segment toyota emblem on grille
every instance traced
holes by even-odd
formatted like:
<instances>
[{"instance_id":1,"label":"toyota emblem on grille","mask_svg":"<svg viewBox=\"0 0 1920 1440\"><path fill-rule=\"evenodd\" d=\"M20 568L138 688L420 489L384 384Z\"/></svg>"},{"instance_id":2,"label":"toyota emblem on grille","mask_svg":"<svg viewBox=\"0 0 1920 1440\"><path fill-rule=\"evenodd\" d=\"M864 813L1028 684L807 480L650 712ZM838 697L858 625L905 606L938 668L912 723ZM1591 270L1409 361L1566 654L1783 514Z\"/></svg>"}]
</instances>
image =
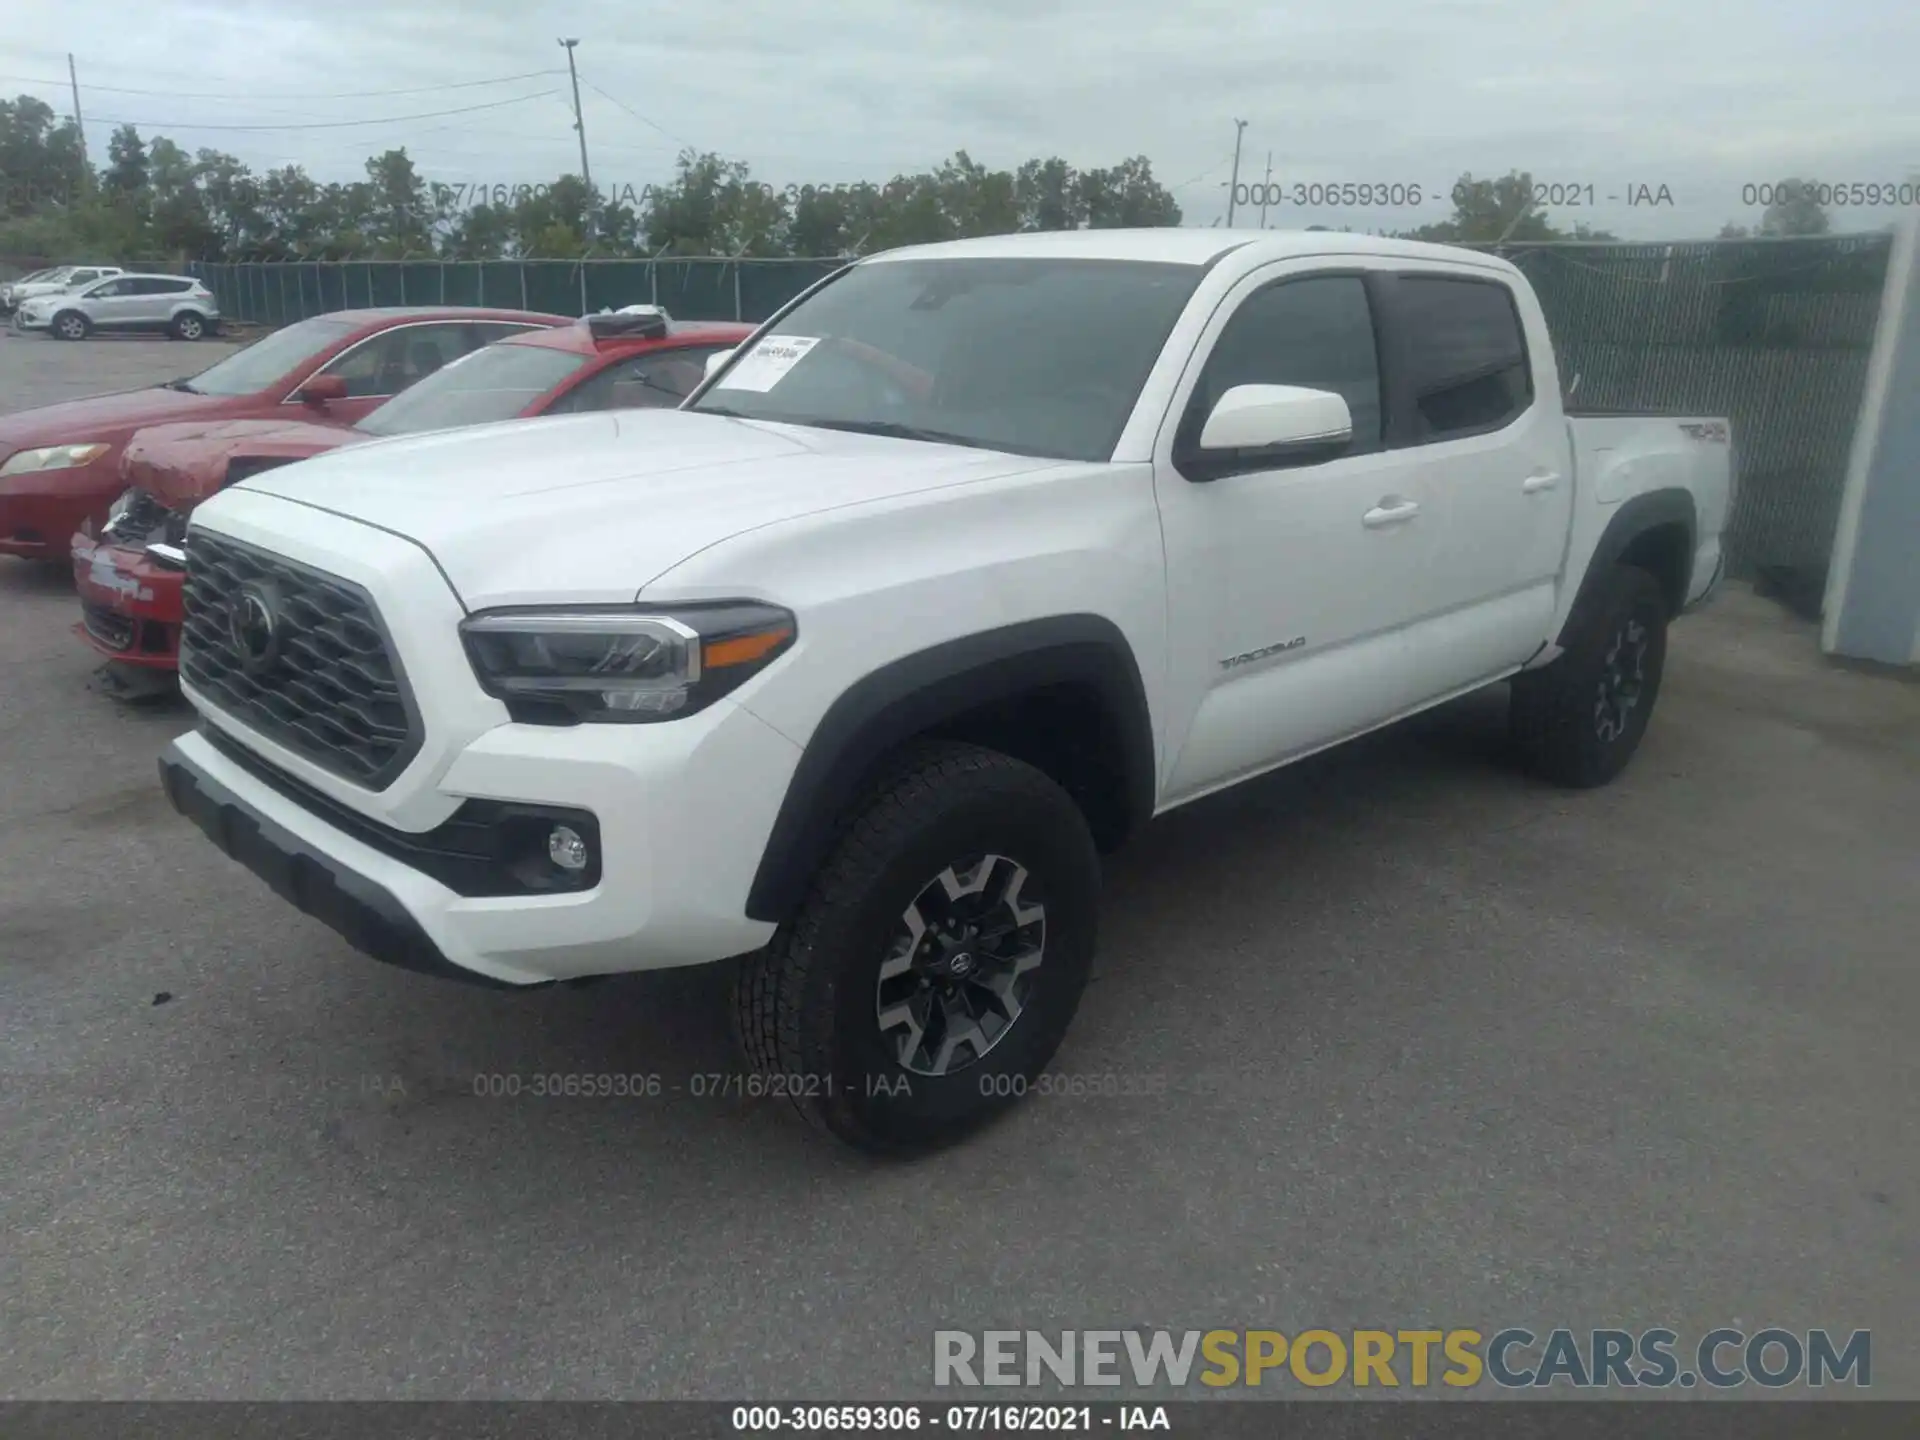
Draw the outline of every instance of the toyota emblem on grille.
<instances>
[{"instance_id":1,"label":"toyota emblem on grille","mask_svg":"<svg viewBox=\"0 0 1920 1440\"><path fill-rule=\"evenodd\" d=\"M271 664L278 652L280 637L279 620L274 594L269 587L256 583L245 584L230 608L228 620L230 637L246 670L258 671Z\"/></svg>"}]
</instances>

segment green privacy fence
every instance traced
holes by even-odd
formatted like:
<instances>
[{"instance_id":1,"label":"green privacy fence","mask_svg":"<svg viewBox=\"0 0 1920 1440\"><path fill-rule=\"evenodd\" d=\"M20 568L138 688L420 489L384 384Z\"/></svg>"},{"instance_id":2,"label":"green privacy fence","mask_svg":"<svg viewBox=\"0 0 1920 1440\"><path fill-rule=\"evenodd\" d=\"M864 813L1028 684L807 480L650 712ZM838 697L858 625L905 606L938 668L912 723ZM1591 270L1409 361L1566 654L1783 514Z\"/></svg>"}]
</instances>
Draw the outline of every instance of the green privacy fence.
<instances>
[{"instance_id":1,"label":"green privacy fence","mask_svg":"<svg viewBox=\"0 0 1920 1440\"><path fill-rule=\"evenodd\" d=\"M187 268L214 291L227 318L275 326L342 309L418 305L483 305L575 315L636 303L661 304L679 319L761 321L800 290L845 263L834 259L645 259L640 260L356 261L192 264Z\"/></svg>"},{"instance_id":2,"label":"green privacy fence","mask_svg":"<svg viewBox=\"0 0 1920 1440\"><path fill-rule=\"evenodd\" d=\"M1546 311L1575 407L1700 413L1729 416L1734 424L1741 492L1728 539L1732 573L1748 577L1767 565L1810 570L1824 566L1834 535L1852 430L1857 416L1890 248L1886 235L1652 245L1559 243L1501 248L1529 276ZM430 304L510 306L574 315L632 303L660 303L678 318L763 320L789 298L844 263L834 259L688 259L644 260L199 264L190 268L216 292L227 317L275 325L342 308Z\"/></svg>"},{"instance_id":3,"label":"green privacy fence","mask_svg":"<svg viewBox=\"0 0 1920 1440\"><path fill-rule=\"evenodd\" d=\"M1654 410L1728 416L1733 424L1740 489L1727 541L1731 573L1747 579L1765 566L1814 573L1824 569L1831 547L1890 254L1890 236L1660 245L1544 245L1502 251L1526 273L1540 297L1556 342L1564 386L1574 386L1573 408Z\"/></svg>"}]
</instances>

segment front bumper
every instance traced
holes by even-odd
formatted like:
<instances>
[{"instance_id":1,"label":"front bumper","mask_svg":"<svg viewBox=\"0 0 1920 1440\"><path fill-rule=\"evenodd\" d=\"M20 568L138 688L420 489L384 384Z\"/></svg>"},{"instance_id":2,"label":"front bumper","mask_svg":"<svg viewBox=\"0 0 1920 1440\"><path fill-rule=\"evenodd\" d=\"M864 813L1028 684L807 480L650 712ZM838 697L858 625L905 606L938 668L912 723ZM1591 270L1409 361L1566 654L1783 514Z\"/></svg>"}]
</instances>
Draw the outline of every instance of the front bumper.
<instances>
[{"instance_id":1,"label":"front bumper","mask_svg":"<svg viewBox=\"0 0 1920 1440\"><path fill-rule=\"evenodd\" d=\"M83 618L75 628L81 639L102 656L126 665L166 672L177 672L185 573L150 560L140 548L98 542L84 533L75 533L70 543L76 590L80 596Z\"/></svg>"},{"instance_id":2,"label":"front bumper","mask_svg":"<svg viewBox=\"0 0 1920 1440\"><path fill-rule=\"evenodd\" d=\"M380 961L425 974L497 987L503 982L450 963L398 898L376 880L361 874L257 810L201 768L175 742L158 761L162 783L173 806L194 822L221 850L266 881L277 894L347 938L357 948Z\"/></svg>"},{"instance_id":3,"label":"front bumper","mask_svg":"<svg viewBox=\"0 0 1920 1440\"><path fill-rule=\"evenodd\" d=\"M17 333L25 333L29 331L51 329L51 313L30 315L23 313L20 309L15 309L9 319L9 329Z\"/></svg>"},{"instance_id":4,"label":"front bumper","mask_svg":"<svg viewBox=\"0 0 1920 1440\"><path fill-rule=\"evenodd\" d=\"M102 524L113 500L126 488L118 475L119 452L115 448L89 465L0 477L0 554L32 559L58 560L69 555L71 537L89 523Z\"/></svg>"},{"instance_id":5,"label":"front bumper","mask_svg":"<svg viewBox=\"0 0 1920 1440\"><path fill-rule=\"evenodd\" d=\"M592 888L568 893L473 894L456 891L433 864L404 857L404 842L430 833L382 828L357 805L348 825L336 820L338 801L303 801L291 770L270 784L259 748L209 715L222 738L191 732L172 743L160 760L170 799L222 848L285 896L375 958L426 972L519 987L558 980L710 962L753 950L770 939L774 927L745 917L745 897L799 749L749 712L721 701L706 712L666 725L550 727L507 724L486 732L456 756L435 787L450 802L587 811L597 819L600 879ZM245 764L227 751L238 744L250 757Z\"/></svg>"}]
</instances>

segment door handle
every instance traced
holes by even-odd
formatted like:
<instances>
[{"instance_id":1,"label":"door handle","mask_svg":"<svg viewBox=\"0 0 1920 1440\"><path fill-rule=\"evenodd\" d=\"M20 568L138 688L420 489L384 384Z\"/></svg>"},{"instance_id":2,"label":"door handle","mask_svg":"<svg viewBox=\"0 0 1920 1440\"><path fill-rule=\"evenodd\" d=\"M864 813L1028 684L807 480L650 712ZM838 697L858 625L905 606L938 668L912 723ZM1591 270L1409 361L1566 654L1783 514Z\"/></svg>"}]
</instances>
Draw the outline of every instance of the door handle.
<instances>
[{"instance_id":1,"label":"door handle","mask_svg":"<svg viewBox=\"0 0 1920 1440\"><path fill-rule=\"evenodd\" d=\"M1548 490L1557 486L1560 476L1556 473L1543 473L1528 477L1522 484L1523 493L1531 494Z\"/></svg>"},{"instance_id":2,"label":"door handle","mask_svg":"<svg viewBox=\"0 0 1920 1440\"><path fill-rule=\"evenodd\" d=\"M1389 496L1378 505L1364 514L1362 523L1368 528L1378 528L1411 520L1418 514L1420 508L1417 502Z\"/></svg>"}]
</instances>

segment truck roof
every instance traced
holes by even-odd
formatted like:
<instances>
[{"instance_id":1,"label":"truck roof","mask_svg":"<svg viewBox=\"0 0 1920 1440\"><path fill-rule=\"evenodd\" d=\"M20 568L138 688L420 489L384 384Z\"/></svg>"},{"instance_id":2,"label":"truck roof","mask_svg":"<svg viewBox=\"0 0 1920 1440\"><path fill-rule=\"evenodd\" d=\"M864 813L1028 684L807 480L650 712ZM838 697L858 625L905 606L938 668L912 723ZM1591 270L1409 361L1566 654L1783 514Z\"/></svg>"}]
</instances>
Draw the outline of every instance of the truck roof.
<instances>
[{"instance_id":1,"label":"truck roof","mask_svg":"<svg viewBox=\"0 0 1920 1440\"><path fill-rule=\"evenodd\" d=\"M1488 268L1511 272L1513 267L1491 254L1424 242L1346 232L1160 227L1152 228L1025 232L907 247L876 255L864 264L927 258L1074 258L1141 261L1204 266L1235 250L1254 249L1262 261L1314 255L1376 255L1484 263Z\"/></svg>"}]
</instances>

